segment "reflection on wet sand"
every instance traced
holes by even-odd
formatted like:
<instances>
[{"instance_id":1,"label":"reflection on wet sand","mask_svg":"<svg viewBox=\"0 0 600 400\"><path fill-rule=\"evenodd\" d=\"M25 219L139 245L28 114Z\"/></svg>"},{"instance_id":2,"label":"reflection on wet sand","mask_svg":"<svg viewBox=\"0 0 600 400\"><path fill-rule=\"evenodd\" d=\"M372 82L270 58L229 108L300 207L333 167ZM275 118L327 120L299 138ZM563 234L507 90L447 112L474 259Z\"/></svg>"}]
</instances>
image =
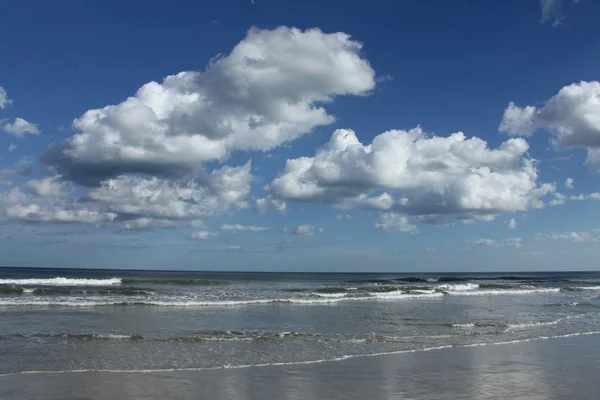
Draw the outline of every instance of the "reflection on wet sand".
<instances>
[{"instance_id":1,"label":"reflection on wet sand","mask_svg":"<svg viewBox=\"0 0 600 400\"><path fill-rule=\"evenodd\" d=\"M597 378L597 361L600 357L600 348L597 334L563 339L539 340L525 343L442 349L432 351L356 358L338 362L215 370L138 373L119 373L97 372L0 376L0 398L7 400L28 398L33 400L53 398L68 399L167 399L299 399L455 399L591 399L600 392L600 382Z\"/></svg>"}]
</instances>

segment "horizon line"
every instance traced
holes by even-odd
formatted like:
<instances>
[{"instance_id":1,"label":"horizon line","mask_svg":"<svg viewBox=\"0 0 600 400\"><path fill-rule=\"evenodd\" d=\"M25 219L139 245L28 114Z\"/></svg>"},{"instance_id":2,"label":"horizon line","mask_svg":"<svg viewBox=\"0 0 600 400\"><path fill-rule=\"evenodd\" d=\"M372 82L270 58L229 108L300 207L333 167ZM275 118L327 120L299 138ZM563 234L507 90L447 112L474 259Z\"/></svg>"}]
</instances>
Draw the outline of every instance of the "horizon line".
<instances>
[{"instance_id":1,"label":"horizon line","mask_svg":"<svg viewBox=\"0 0 600 400\"><path fill-rule=\"evenodd\" d=\"M81 270L104 271L124 271L128 272L133 271L173 272L193 272L216 273L267 273L290 274L414 274L418 275L435 274L489 274L512 273L524 274L541 273L600 273L600 270L556 270L552 271L544 270L540 270L536 271L532 270L523 271L515 270L491 271L430 271L426 272L408 271L266 271L222 270L196 270L192 269L176 270L132 268L128 269L84 267L43 267L21 266L0 266L0 269L36 269L59 270Z\"/></svg>"}]
</instances>

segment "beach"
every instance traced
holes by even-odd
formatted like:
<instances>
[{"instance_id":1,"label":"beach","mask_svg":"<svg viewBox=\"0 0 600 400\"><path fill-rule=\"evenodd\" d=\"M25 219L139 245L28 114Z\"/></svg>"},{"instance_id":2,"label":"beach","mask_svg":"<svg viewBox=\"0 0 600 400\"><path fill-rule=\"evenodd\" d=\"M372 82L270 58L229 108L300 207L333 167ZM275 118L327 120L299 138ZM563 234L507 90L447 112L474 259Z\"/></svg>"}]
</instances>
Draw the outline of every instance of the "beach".
<instances>
[{"instance_id":1,"label":"beach","mask_svg":"<svg viewBox=\"0 0 600 400\"><path fill-rule=\"evenodd\" d=\"M542 399L597 398L600 392L596 379L600 333L600 273L443 274L290 274L148 271L5 269L0 269L0 395L0 399L357 399L538 398Z\"/></svg>"},{"instance_id":2,"label":"beach","mask_svg":"<svg viewBox=\"0 0 600 400\"><path fill-rule=\"evenodd\" d=\"M362 399L596 399L600 394L600 381L597 375L600 356L600 335L585 335L546 340L540 339L527 342L444 349L399 354L359 357L338 361L296 365L258 366L243 368L191 371L149 372L103 372L20 374L0 377L0 398L4 400L23 399L99 400L129 399Z\"/></svg>"}]
</instances>

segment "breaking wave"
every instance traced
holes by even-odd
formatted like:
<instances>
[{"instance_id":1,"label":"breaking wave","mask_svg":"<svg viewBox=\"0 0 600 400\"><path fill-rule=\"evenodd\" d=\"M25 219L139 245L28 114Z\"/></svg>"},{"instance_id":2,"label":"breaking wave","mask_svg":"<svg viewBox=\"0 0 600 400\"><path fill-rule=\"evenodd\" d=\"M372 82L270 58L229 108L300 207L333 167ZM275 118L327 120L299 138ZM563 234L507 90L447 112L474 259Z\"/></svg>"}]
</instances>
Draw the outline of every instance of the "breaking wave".
<instances>
[{"instance_id":1,"label":"breaking wave","mask_svg":"<svg viewBox=\"0 0 600 400\"><path fill-rule=\"evenodd\" d=\"M452 292L457 292L475 290L479 288L479 284L469 283L465 283L467 284L458 284L448 285L450 284L441 285L437 286L436 289L441 290Z\"/></svg>"},{"instance_id":2,"label":"breaking wave","mask_svg":"<svg viewBox=\"0 0 600 400\"><path fill-rule=\"evenodd\" d=\"M110 299L99 297L58 297L47 299L38 299L30 297L24 297L0 299L0 306L16 307L21 306L62 307L85 307L108 306L144 306L167 307L210 307L256 305L284 305L289 304L314 305L334 303L342 301L358 301L384 299L425 299L445 296L443 293L433 291L417 293L409 293L400 291L385 293L374 293L364 296L349 297L346 293L341 294L314 293L320 298L276 298L233 300L217 300L213 301L186 299L144 299L132 301L118 298Z\"/></svg>"},{"instance_id":3,"label":"breaking wave","mask_svg":"<svg viewBox=\"0 0 600 400\"><path fill-rule=\"evenodd\" d=\"M349 294L347 293L321 293L315 292L313 294L319 297L330 298L342 298L347 296Z\"/></svg>"},{"instance_id":4,"label":"breaking wave","mask_svg":"<svg viewBox=\"0 0 600 400\"><path fill-rule=\"evenodd\" d=\"M457 291L449 291L448 295L474 296L504 295L523 295L527 294L548 293L556 293L561 290L558 288L541 288L537 289L508 289L486 290L479 290Z\"/></svg>"},{"instance_id":5,"label":"breaking wave","mask_svg":"<svg viewBox=\"0 0 600 400\"><path fill-rule=\"evenodd\" d=\"M121 279L117 278L101 279L81 279L73 278L55 277L57 278L38 279L40 278L30 279L0 279L0 284L5 285L41 286L105 286L118 285L122 283Z\"/></svg>"},{"instance_id":6,"label":"breaking wave","mask_svg":"<svg viewBox=\"0 0 600 400\"><path fill-rule=\"evenodd\" d=\"M582 292L587 291L600 291L600 286L582 286L580 287L565 287L560 290L565 291L578 291Z\"/></svg>"}]
</instances>

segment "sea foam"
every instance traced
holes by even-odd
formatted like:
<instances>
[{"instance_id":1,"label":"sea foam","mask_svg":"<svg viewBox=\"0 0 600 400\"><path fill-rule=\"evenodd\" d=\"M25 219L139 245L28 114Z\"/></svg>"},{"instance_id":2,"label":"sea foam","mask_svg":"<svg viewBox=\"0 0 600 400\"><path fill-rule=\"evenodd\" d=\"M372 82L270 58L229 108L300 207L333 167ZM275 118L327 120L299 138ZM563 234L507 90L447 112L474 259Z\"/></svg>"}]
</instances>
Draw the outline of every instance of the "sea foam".
<instances>
[{"instance_id":1,"label":"sea foam","mask_svg":"<svg viewBox=\"0 0 600 400\"><path fill-rule=\"evenodd\" d=\"M72 278L57 277L53 278L40 279L38 278L32 279L0 279L0 284L11 285L38 286L108 286L121 284L121 279L117 278L101 279L84 279Z\"/></svg>"}]
</instances>

